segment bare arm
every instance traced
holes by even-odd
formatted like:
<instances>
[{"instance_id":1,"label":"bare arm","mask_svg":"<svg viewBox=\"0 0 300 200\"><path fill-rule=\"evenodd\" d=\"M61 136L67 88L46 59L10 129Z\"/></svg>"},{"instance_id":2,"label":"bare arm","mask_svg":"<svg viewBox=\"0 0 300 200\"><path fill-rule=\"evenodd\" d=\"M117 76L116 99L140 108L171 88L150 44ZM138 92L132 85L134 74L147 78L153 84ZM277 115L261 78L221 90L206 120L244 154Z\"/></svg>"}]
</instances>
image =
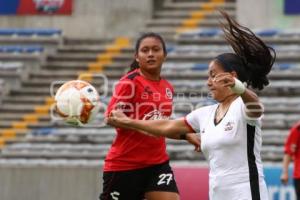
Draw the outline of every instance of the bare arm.
<instances>
[{"instance_id":1,"label":"bare arm","mask_svg":"<svg viewBox=\"0 0 300 200\"><path fill-rule=\"evenodd\" d=\"M130 127L134 127L140 130L142 130L158 136L173 137L173 138L180 135L181 134L187 133L190 131L189 130L185 123L183 119L179 119L175 120L130 120L130 123L128 124Z\"/></svg>"},{"instance_id":2,"label":"bare arm","mask_svg":"<svg viewBox=\"0 0 300 200\"><path fill-rule=\"evenodd\" d=\"M264 109L262 103L260 103L258 96L252 91L248 89L246 89L244 93L241 96L242 99L246 107L246 113L248 117L258 118L259 117L263 114Z\"/></svg>"},{"instance_id":3,"label":"bare arm","mask_svg":"<svg viewBox=\"0 0 300 200\"><path fill-rule=\"evenodd\" d=\"M172 137L167 137L171 139L181 140L185 140L189 143L193 145L195 148L194 150L198 152L202 151L201 150L201 143L200 136L195 133L188 133L186 134L182 134L178 135L178 134L170 136Z\"/></svg>"},{"instance_id":4,"label":"bare arm","mask_svg":"<svg viewBox=\"0 0 300 200\"><path fill-rule=\"evenodd\" d=\"M288 154L284 154L282 165L283 165L282 168L282 173L280 178L282 183L285 184L289 183L288 182L289 177L288 176L288 168L290 163L292 159L290 155Z\"/></svg>"},{"instance_id":5,"label":"bare arm","mask_svg":"<svg viewBox=\"0 0 300 200\"><path fill-rule=\"evenodd\" d=\"M116 110L115 110L111 112L111 114L107 119L107 123L115 127L124 128L139 131L146 132L156 136L162 136L172 138L177 137L181 134L185 134L190 132L190 130L186 124L185 125L184 119L170 120L139 120L128 118L125 114L120 111Z\"/></svg>"}]
</instances>

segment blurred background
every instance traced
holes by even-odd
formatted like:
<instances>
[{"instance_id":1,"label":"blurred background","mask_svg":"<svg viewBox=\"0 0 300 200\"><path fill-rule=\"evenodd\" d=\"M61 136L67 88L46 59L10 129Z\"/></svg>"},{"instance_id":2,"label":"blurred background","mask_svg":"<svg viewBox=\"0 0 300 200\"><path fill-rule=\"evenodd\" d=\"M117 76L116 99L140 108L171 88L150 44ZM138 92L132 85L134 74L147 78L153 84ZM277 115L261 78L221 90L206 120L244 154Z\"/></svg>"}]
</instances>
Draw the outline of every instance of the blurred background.
<instances>
[{"instance_id":1,"label":"blurred background","mask_svg":"<svg viewBox=\"0 0 300 200\"><path fill-rule=\"evenodd\" d=\"M216 9L223 9L242 24L250 28L277 51L277 60L269 76L271 84L258 94L265 106L265 113L263 121L263 135L262 158L264 162L266 179L271 200L296 200L291 181L287 186L280 185L281 164L285 139L291 126L300 118L300 0L136 0L0 0L0 200L97 200L101 190L103 161L115 134L114 129L102 125L101 113L95 123L82 128L69 126L53 117L51 109L54 102L53 95L62 82L79 78L90 82L97 87L104 105L109 101L113 85L127 70L134 56L134 43L140 32L154 31L162 35L167 42L168 56L163 66L163 75L175 86L174 111L173 117L183 116L198 107L212 103L205 85L208 62L217 55L231 50L226 43L218 26L220 17ZM202 153L194 153L192 146L183 141L169 140L167 146L181 194L181 200L208 200L208 169Z\"/></svg>"}]
</instances>

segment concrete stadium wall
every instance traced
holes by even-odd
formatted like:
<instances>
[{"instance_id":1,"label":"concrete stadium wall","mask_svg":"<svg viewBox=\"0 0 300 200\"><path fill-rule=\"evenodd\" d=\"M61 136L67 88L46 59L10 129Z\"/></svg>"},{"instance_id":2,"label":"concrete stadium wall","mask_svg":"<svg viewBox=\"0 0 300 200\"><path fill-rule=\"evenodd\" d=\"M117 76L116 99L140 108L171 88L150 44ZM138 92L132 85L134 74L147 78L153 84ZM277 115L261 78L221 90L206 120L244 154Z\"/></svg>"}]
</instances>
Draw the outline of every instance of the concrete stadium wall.
<instances>
[{"instance_id":1,"label":"concrete stadium wall","mask_svg":"<svg viewBox=\"0 0 300 200\"><path fill-rule=\"evenodd\" d=\"M237 18L241 24L251 28L278 28L289 29L298 28L300 25L300 15L285 15L284 10L284 0L253 0L249 1L241 0L237 0Z\"/></svg>"},{"instance_id":2,"label":"concrete stadium wall","mask_svg":"<svg viewBox=\"0 0 300 200\"><path fill-rule=\"evenodd\" d=\"M76 200L97 200L101 190L102 184L100 177L102 177L102 172L100 167L51 166L28 166L24 167L12 166L0 166L0 199L3 200Z\"/></svg>"},{"instance_id":3,"label":"concrete stadium wall","mask_svg":"<svg viewBox=\"0 0 300 200\"><path fill-rule=\"evenodd\" d=\"M80 0L73 0L73 14L68 16L25 16L0 16L0 27L17 28L58 28L64 30L64 35L72 37L110 38L117 36L132 36L143 27L145 26L145 22L152 17L153 1L151 0L106 0L90 0L86 1Z\"/></svg>"},{"instance_id":4,"label":"concrete stadium wall","mask_svg":"<svg viewBox=\"0 0 300 200\"><path fill-rule=\"evenodd\" d=\"M3 200L97 200L99 195L102 190L102 172L100 166L74 166L65 164L60 166L49 165L47 166L19 166L15 164L9 165L0 165L0 199ZM196 164L188 163L183 163L179 164L172 164L172 166L180 194L182 200L204 200L208 199L208 167L206 163L200 163ZM280 177L282 169L280 164L265 164L264 169L265 179L267 184L270 200L296 200L292 179L290 179L287 186L282 185L280 181ZM292 177L293 167L291 166L289 170L290 177Z\"/></svg>"}]
</instances>

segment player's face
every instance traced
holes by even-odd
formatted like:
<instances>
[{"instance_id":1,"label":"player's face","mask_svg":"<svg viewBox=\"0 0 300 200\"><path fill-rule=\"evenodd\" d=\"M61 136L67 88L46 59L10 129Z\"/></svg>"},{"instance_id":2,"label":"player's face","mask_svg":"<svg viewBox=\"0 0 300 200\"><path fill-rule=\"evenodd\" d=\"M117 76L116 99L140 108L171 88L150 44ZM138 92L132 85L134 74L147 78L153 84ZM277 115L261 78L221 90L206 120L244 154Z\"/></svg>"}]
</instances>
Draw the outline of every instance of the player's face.
<instances>
[{"instance_id":1,"label":"player's face","mask_svg":"<svg viewBox=\"0 0 300 200\"><path fill-rule=\"evenodd\" d=\"M211 61L213 62L210 62L208 70L208 76L207 85L212 96L212 98L219 102L221 102L228 96L232 94L232 92L228 87L224 87L222 84L215 82L215 78L219 73L223 73L225 72L221 65L217 62L215 61Z\"/></svg>"},{"instance_id":2,"label":"player's face","mask_svg":"<svg viewBox=\"0 0 300 200\"><path fill-rule=\"evenodd\" d=\"M150 73L153 72L160 72L163 61L164 62L166 55L165 55L163 50L163 46L160 40L156 38L152 37L147 37L141 41L138 51L136 55L136 59L139 64L140 68Z\"/></svg>"}]
</instances>

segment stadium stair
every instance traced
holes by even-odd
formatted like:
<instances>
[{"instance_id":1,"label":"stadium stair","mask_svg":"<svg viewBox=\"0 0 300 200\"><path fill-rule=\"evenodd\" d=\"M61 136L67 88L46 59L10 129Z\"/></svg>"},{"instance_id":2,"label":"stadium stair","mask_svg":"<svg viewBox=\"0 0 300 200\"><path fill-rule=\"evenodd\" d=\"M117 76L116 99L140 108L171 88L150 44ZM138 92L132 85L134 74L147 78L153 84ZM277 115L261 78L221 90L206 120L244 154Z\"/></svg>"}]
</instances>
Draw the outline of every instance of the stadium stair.
<instances>
[{"instance_id":1,"label":"stadium stair","mask_svg":"<svg viewBox=\"0 0 300 200\"><path fill-rule=\"evenodd\" d=\"M103 40L75 39L64 38L54 54L48 55L46 61L39 70L30 70L28 80L22 80L22 88L11 90L9 95L4 96L0 110L0 124L3 147L0 155L0 159L10 160L21 159L34 162L38 160L49 161L59 159L96 161L103 160L115 134L113 129L109 127L98 128L93 126L86 128L74 128L58 122L53 122L48 114L49 108L53 101L49 96L49 87L53 81L65 81L80 78L87 80L96 86L100 86L103 82L94 77L95 73L105 74L109 79L109 89L124 74L132 60L134 51L129 40L125 38ZM175 111L175 116L184 116L190 109L187 105L200 106L207 105L213 102L208 96L205 84L207 76L207 63L220 52L229 51L221 32L218 28L216 8L223 8L233 17L235 17L235 1L222 1L170 0L165 3L161 10L155 12L143 31L153 31L162 34L168 43L168 58L163 67L163 75L175 85L176 106ZM292 123L298 120L300 109L299 105L300 99L300 62L299 53L296 47L300 42L297 32L284 32L277 30L257 30L262 39L266 41L278 51L278 60L270 75L271 83L263 92L258 92L265 107L265 117L263 123L263 141L262 157L265 161L277 162L282 159L284 140ZM203 156L193 152L193 147L184 141L168 140L167 149L172 160L189 160L190 162L204 160ZM107 102L111 93L107 97L100 100ZM99 93L103 93L103 88L99 87ZM292 48L294 53L289 53Z\"/></svg>"},{"instance_id":2,"label":"stadium stair","mask_svg":"<svg viewBox=\"0 0 300 200\"><path fill-rule=\"evenodd\" d=\"M36 132L46 128L50 128L56 126L51 121L49 115L49 110L53 102L53 98L48 95L50 95L49 88L52 82L58 80L59 76L51 76L47 79L39 75L43 73L43 69L49 67L51 68L51 62L54 57L48 56L49 64L43 65L40 70L29 72L29 79L22 82L22 88L18 90L12 90L10 94L3 99L2 106L0 107L1 113L8 113L8 115L1 115L2 120L0 124L1 130L0 132L3 146L7 142L15 143L16 137L21 135L24 136L31 131ZM95 61L84 63L84 66L79 69L69 67L69 71L71 70L72 77L62 76L60 80L66 80L75 79L81 77L84 79L92 80L92 73L101 72L103 68L103 64L111 63L112 58L120 52L122 48L128 46L129 42L127 38L118 38L112 43L96 45L103 49L103 51L96 54L95 58L88 61ZM87 56L90 52L84 48L80 50L86 53ZM61 48L62 54L66 49ZM61 52L59 48L57 52ZM61 62L60 65L64 65ZM76 53L76 46L75 51Z\"/></svg>"}]
</instances>

